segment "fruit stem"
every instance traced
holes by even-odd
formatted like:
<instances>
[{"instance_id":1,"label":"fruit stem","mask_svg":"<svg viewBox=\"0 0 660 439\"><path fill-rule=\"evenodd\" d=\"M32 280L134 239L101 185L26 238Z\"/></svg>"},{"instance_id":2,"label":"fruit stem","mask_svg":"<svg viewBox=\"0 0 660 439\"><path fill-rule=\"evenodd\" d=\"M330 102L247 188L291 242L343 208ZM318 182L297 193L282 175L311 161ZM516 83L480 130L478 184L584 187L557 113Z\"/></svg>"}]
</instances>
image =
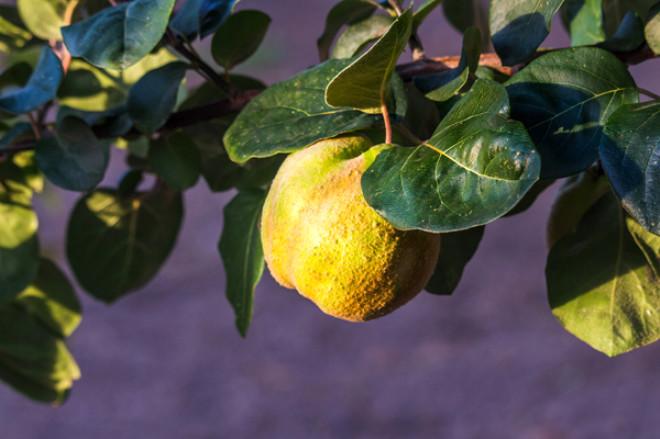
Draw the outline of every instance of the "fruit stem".
<instances>
[{"instance_id":1,"label":"fruit stem","mask_svg":"<svg viewBox=\"0 0 660 439\"><path fill-rule=\"evenodd\" d=\"M390 117L387 106L384 102L381 105L381 110L384 122L385 130L385 144L392 144L392 126Z\"/></svg>"}]
</instances>

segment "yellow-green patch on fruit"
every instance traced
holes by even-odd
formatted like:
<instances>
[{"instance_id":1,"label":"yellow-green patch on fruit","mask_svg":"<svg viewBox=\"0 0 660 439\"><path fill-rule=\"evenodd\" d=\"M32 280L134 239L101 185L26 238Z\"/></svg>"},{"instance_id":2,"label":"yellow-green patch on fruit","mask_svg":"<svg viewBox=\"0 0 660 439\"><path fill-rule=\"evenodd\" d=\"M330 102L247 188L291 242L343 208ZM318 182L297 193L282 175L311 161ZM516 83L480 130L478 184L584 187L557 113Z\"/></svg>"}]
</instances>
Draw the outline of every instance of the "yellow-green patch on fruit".
<instances>
[{"instance_id":1,"label":"yellow-green patch on fruit","mask_svg":"<svg viewBox=\"0 0 660 439\"><path fill-rule=\"evenodd\" d=\"M292 154L285 160L272 184L263 208L261 231L264 254L271 274L283 286L294 289L312 301L327 314L350 321L364 321L387 314L407 302L421 291L432 274L438 255L440 243L439 236L417 231L400 231L395 229L366 203L361 190L361 176L385 145L373 146L369 140L360 136L350 136L321 141L305 149Z\"/></svg>"}]
</instances>

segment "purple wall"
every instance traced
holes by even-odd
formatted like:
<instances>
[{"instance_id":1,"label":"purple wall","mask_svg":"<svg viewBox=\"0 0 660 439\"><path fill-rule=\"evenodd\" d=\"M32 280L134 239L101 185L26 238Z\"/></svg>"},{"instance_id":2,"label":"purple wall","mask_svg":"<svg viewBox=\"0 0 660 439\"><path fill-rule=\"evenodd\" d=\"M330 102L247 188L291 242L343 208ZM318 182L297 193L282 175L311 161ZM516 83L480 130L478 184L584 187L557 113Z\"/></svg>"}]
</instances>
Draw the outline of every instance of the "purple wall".
<instances>
[{"instance_id":1,"label":"purple wall","mask_svg":"<svg viewBox=\"0 0 660 439\"><path fill-rule=\"evenodd\" d=\"M478 254L467 269L462 284L453 297L436 297L424 294L391 316L363 325L348 324L322 315L313 305L265 277L257 292L254 322L247 340L240 339L233 327L233 316L224 296L224 275L215 247L222 223L221 210L230 195L213 195L201 184L185 195L188 211L179 244L158 278L145 289L110 308L84 298L85 320L70 343L84 374L64 408L54 409L34 404L0 385L0 437L10 439L73 439L270 437L295 438L353 437L530 438L655 438L660 430L660 346L655 345L615 359L605 358L563 331L550 313L545 298L544 268L545 259L544 228L555 189L548 190L530 212L490 225ZM274 17L269 40L247 71L274 73L267 80L281 80L316 61L315 43L331 0L245 2L244 7L262 8ZM63 227L75 195L52 190L41 201L42 240L49 254L62 255ZM430 55L459 53L461 41L436 11L424 28L423 37ZM659 59L632 70L641 87L660 92ZM558 22L546 47L566 45L567 39ZM115 157L115 170L122 161Z\"/></svg>"}]
</instances>

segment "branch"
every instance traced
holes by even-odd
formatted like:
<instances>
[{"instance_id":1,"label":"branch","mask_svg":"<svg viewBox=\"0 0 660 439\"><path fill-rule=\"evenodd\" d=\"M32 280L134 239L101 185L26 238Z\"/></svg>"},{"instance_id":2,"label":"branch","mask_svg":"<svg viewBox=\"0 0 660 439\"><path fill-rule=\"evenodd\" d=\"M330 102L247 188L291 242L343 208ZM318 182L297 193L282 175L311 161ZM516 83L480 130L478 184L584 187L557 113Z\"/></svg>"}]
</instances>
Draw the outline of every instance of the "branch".
<instances>
[{"instance_id":1,"label":"branch","mask_svg":"<svg viewBox=\"0 0 660 439\"><path fill-rule=\"evenodd\" d=\"M418 76L422 76L449 70L456 68L460 62L460 56L446 56L444 57L428 58L415 61L397 66L397 71L404 81L410 80ZM480 56L479 65L482 66L490 67L506 75L511 76L514 72L514 68L503 66L499 57L494 53L487 53Z\"/></svg>"},{"instance_id":2,"label":"branch","mask_svg":"<svg viewBox=\"0 0 660 439\"><path fill-rule=\"evenodd\" d=\"M254 90L250 90L232 97L198 107L173 113L162 128L158 130L156 134L165 132L192 125L201 122L216 119L239 111L261 92ZM457 67L460 61L460 56L445 56L447 57L427 58L397 66L397 71L403 80L410 80L417 76L421 76L449 70ZM479 65L492 68L506 75L512 75L523 66L517 66L511 67L503 66L499 57L494 53L485 53L480 56ZM637 64L657 56L646 45L633 52L614 53L617 57L627 64ZM0 155L32 150L35 146L34 140L19 142L0 150ZM99 138L112 138L117 137L107 135L100 126L93 129ZM134 128L126 134L127 137L143 135ZM537 57L556 48L537 52ZM219 80L224 82L223 78L218 75Z\"/></svg>"},{"instance_id":3,"label":"branch","mask_svg":"<svg viewBox=\"0 0 660 439\"><path fill-rule=\"evenodd\" d=\"M397 66L397 71L404 81L409 80L417 76L422 76L453 69L459 66L461 56L446 56L433 58L423 59ZM525 66L524 64L513 66L503 66L500 57L495 53L485 53L480 56L479 65L492 68L510 77ZM628 52L611 52L623 62L629 65L635 65L647 60L657 57L646 43L645 45L636 50ZM561 49L538 50L533 58L537 58L547 53Z\"/></svg>"},{"instance_id":4,"label":"branch","mask_svg":"<svg viewBox=\"0 0 660 439\"><path fill-rule=\"evenodd\" d=\"M229 99L225 99L197 107L172 113L164 125L155 134L159 134L180 128L190 126L202 122L219 118L230 114L239 112L253 98L261 92L257 90L250 90ZM0 150L0 155L5 154L10 154L34 149L36 143L34 139L18 142L11 145ZM113 139L117 137L106 132L106 127L102 125L93 128L94 132L99 139ZM139 136L144 134L133 128L123 136L129 138Z\"/></svg>"}]
</instances>

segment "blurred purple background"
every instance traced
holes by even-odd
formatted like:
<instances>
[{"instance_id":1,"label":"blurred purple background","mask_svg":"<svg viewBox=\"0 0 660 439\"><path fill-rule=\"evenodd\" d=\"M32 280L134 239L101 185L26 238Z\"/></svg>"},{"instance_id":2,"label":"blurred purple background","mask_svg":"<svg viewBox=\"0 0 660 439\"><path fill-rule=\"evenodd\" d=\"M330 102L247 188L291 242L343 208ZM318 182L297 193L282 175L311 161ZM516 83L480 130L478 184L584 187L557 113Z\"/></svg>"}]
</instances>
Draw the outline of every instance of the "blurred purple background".
<instances>
[{"instance_id":1,"label":"blurred purple background","mask_svg":"<svg viewBox=\"0 0 660 439\"><path fill-rule=\"evenodd\" d=\"M84 373L65 406L56 409L32 403L0 384L0 437L10 439L233 438L373 437L506 438L657 438L660 430L660 345L654 345L611 360L564 332L552 316L547 305L544 278L546 220L556 188L550 188L528 212L490 225L477 255L466 271L461 285L452 298L424 294L391 316L359 326L328 318L294 292L278 287L267 274L257 290L254 320L247 340L242 340L234 329L232 312L224 296L224 273L215 247L222 225L222 207L233 194L211 194L203 182L186 194L187 214L177 247L158 277L146 288L109 308L84 297L84 321L69 343ZM315 42L332 1L310 0L244 1L240 7L264 9L274 18L266 44L243 70L270 82L283 79L317 61ZM77 195L50 189L40 200L42 244L48 254L62 256L66 217ZM460 53L461 40L436 10L423 28L422 36L430 56ZM631 69L640 86L660 92L659 59ZM565 33L558 21L545 45L549 47L568 45ZM113 171L106 180L113 185L119 175ZM117 153L114 169L120 168L122 158Z\"/></svg>"}]
</instances>

